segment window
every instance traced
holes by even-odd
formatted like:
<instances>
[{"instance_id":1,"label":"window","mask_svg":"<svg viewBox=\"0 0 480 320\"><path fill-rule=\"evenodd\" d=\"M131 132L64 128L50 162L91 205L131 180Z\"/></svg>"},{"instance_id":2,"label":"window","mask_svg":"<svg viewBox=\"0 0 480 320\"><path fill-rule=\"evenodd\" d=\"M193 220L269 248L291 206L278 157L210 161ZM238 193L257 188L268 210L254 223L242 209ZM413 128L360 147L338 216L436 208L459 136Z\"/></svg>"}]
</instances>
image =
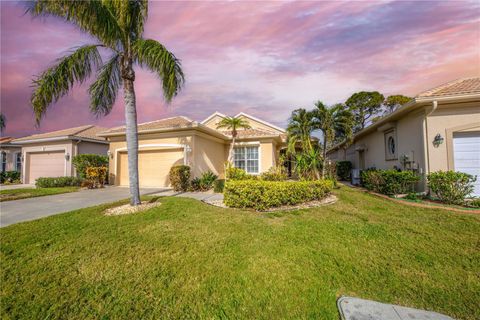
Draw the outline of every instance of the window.
<instances>
[{"instance_id":1,"label":"window","mask_svg":"<svg viewBox=\"0 0 480 320\"><path fill-rule=\"evenodd\" d=\"M6 152L2 151L1 154L1 172L5 172L6 170Z\"/></svg>"},{"instance_id":2,"label":"window","mask_svg":"<svg viewBox=\"0 0 480 320\"><path fill-rule=\"evenodd\" d=\"M22 155L19 151L19 153L16 153L15 158L15 171L19 171L19 172L21 171L22 159Z\"/></svg>"},{"instance_id":3,"label":"window","mask_svg":"<svg viewBox=\"0 0 480 320\"><path fill-rule=\"evenodd\" d=\"M395 130L391 130L386 132L385 133L385 159L388 160L396 160L397 158L397 151L398 147L396 138L396 134Z\"/></svg>"},{"instance_id":4,"label":"window","mask_svg":"<svg viewBox=\"0 0 480 320\"><path fill-rule=\"evenodd\" d=\"M238 168L244 169L248 173L253 174L257 174L259 171L259 146L248 146L244 147L234 147L234 166Z\"/></svg>"}]
</instances>

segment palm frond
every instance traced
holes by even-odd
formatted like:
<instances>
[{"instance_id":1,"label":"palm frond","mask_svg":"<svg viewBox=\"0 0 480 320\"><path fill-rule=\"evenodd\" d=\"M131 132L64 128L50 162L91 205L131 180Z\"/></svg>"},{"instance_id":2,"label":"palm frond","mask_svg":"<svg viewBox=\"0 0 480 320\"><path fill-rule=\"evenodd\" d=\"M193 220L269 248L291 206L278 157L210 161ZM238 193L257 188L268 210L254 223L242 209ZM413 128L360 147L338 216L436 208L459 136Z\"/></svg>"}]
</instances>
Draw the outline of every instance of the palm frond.
<instances>
[{"instance_id":1,"label":"palm frond","mask_svg":"<svg viewBox=\"0 0 480 320\"><path fill-rule=\"evenodd\" d=\"M27 6L26 11L35 17L40 16L56 16L62 18L68 22L72 23L84 31L99 39L105 45L113 49L117 49L120 41L125 41L125 35L116 20L111 11L99 0L82 1L60 0L39 0L30 2Z\"/></svg>"},{"instance_id":2,"label":"palm frond","mask_svg":"<svg viewBox=\"0 0 480 320\"><path fill-rule=\"evenodd\" d=\"M6 124L6 118L4 114L2 113L0 113L0 132L3 132L4 128L5 130Z\"/></svg>"},{"instance_id":3,"label":"palm frond","mask_svg":"<svg viewBox=\"0 0 480 320\"><path fill-rule=\"evenodd\" d=\"M86 45L77 48L74 52L58 60L56 64L45 71L33 81L34 90L31 97L31 102L36 118L37 123L39 123L47 108L70 90L74 83L78 82L81 83L87 79L91 74L95 70L101 65L102 61L96 45Z\"/></svg>"},{"instance_id":4,"label":"palm frond","mask_svg":"<svg viewBox=\"0 0 480 320\"><path fill-rule=\"evenodd\" d=\"M102 0L103 5L109 9L116 18L121 29L134 40L138 39L142 37L146 20L148 16L148 0L131 0L127 1L123 0Z\"/></svg>"},{"instance_id":5,"label":"palm frond","mask_svg":"<svg viewBox=\"0 0 480 320\"><path fill-rule=\"evenodd\" d=\"M90 101L90 108L91 112L98 116L99 115L105 115L109 114L115 102L119 88L122 84L122 81L120 67L120 55L113 55L108 62L104 64L97 74L97 80L89 87Z\"/></svg>"},{"instance_id":6,"label":"palm frond","mask_svg":"<svg viewBox=\"0 0 480 320\"><path fill-rule=\"evenodd\" d=\"M134 44L134 50L136 58L136 62L145 67L158 74L162 82L165 101L170 102L174 96L176 96L184 84L184 75L181 66L180 61L160 43L154 40L148 39L138 39Z\"/></svg>"}]
</instances>

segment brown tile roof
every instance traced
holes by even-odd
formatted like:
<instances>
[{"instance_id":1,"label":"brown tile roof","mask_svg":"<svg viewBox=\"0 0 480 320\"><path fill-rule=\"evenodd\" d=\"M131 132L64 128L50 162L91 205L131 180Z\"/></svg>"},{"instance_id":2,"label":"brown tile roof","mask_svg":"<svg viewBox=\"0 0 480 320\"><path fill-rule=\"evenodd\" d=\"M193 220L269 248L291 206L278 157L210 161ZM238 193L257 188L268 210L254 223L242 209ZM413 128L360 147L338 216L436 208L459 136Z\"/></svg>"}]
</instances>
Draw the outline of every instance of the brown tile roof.
<instances>
[{"instance_id":1,"label":"brown tile roof","mask_svg":"<svg viewBox=\"0 0 480 320\"><path fill-rule=\"evenodd\" d=\"M416 98L429 97L455 95L465 94L480 93L480 77L475 77L471 78L466 78L455 80L434 88L421 93Z\"/></svg>"},{"instance_id":2,"label":"brown tile roof","mask_svg":"<svg viewBox=\"0 0 480 320\"><path fill-rule=\"evenodd\" d=\"M9 136L5 136L7 137L0 137L0 144L6 144L12 141L13 139L14 141L14 138Z\"/></svg>"},{"instance_id":3,"label":"brown tile roof","mask_svg":"<svg viewBox=\"0 0 480 320\"><path fill-rule=\"evenodd\" d=\"M183 128L188 127L192 125L194 121L185 117L181 116L169 118L138 124L138 131L153 130L158 129ZM102 134L121 133L125 133L125 125L120 127L116 127L102 132Z\"/></svg>"},{"instance_id":4,"label":"brown tile roof","mask_svg":"<svg viewBox=\"0 0 480 320\"><path fill-rule=\"evenodd\" d=\"M83 126L71 128L55 131L45 133L37 134L20 138L14 140L14 142L20 142L24 141L44 139L53 138L65 137L76 138L74 137L82 138L86 138L101 141L105 141L105 139L97 136L96 133L107 130L104 128L92 125Z\"/></svg>"},{"instance_id":5,"label":"brown tile roof","mask_svg":"<svg viewBox=\"0 0 480 320\"><path fill-rule=\"evenodd\" d=\"M238 130L237 133L237 138L248 138L255 137L274 136L280 136L282 135L277 132L261 129L245 129L243 130ZM222 131L223 134L229 137L231 137L231 132L229 131Z\"/></svg>"}]
</instances>

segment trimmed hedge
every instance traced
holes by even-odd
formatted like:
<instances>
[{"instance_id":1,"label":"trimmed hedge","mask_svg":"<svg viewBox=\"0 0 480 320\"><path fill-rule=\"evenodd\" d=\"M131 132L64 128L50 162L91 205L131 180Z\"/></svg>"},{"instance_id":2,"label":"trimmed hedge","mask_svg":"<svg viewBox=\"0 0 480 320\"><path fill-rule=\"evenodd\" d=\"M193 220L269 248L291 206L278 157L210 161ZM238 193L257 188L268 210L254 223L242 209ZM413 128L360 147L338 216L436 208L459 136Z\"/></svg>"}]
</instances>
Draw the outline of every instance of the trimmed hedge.
<instances>
[{"instance_id":1,"label":"trimmed hedge","mask_svg":"<svg viewBox=\"0 0 480 320\"><path fill-rule=\"evenodd\" d=\"M293 205L305 202L322 199L333 189L333 182L329 180L305 181L270 181L248 180L229 180L225 183L224 196L224 202L228 207L243 208L252 208L258 210L265 210L272 207L278 207L284 205Z\"/></svg>"},{"instance_id":2,"label":"trimmed hedge","mask_svg":"<svg viewBox=\"0 0 480 320\"><path fill-rule=\"evenodd\" d=\"M352 163L349 161L339 161L337 162L336 163L336 171L338 179L342 181L349 181L351 177Z\"/></svg>"},{"instance_id":3,"label":"trimmed hedge","mask_svg":"<svg viewBox=\"0 0 480 320\"><path fill-rule=\"evenodd\" d=\"M362 185L369 190L379 193L388 195L403 194L413 192L415 185L420 179L418 175L411 171L383 170L366 170L361 172Z\"/></svg>"},{"instance_id":4,"label":"trimmed hedge","mask_svg":"<svg viewBox=\"0 0 480 320\"><path fill-rule=\"evenodd\" d=\"M470 175L465 173L452 171L437 171L427 175L429 189L443 202L449 204L456 204L460 205L464 203L464 199L470 195L474 189L473 183L476 181L476 177Z\"/></svg>"},{"instance_id":5,"label":"trimmed hedge","mask_svg":"<svg viewBox=\"0 0 480 320\"><path fill-rule=\"evenodd\" d=\"M20 172L18 171L6 171L4 172L0 172L0 183L7 183L20 182Z\"/></svg>"},{"instance_id":6,"label":"trimmed hedge","mask_svg":"<svg viewBox=\"0 0 480 320\"><path fill-rule=\"evenodd\" d=\"M73 157L72 162L76 170L78 177L85 179L86 177L86 173L87 167L108 167L109 161L108 156L104 155L92 154L81 154Z\"/></svg>"},{"instance_id":7,"label":"trimmed hedge","mask_svg":"<svg viewBox=\"0 0 480 320\"><path fill-rule=\"evenodd\" d=\"M190 167L186 165L178 165L171 167L171 168L169 172L169 178L171 183L174 190L175 191L187 191L190 185L190 181L191 173Z\"/></svg>"},{"instance_id":8,"label":"trimmed hedge","mask_svg":"<svg viewBox=\"0 0 480 320\"><path fill-rule=\"evenodd\" d=\"M41 188L61 187L74 186L81 186L83 179L76 177L41 177L36 180L36 187Z\"/></svg>"}]
</instances>

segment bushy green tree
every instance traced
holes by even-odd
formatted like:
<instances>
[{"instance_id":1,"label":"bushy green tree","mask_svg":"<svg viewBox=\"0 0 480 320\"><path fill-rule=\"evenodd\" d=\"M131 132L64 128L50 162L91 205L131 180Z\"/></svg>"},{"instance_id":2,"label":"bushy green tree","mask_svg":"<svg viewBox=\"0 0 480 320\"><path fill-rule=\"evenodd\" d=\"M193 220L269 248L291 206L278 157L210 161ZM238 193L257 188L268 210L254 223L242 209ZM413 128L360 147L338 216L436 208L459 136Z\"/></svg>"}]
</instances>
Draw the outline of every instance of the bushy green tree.
<instances>
[{"instance_id":1,"label":"bushy green tree","mask_svg":"<svg viewBox=\"0 0 480 320\"><path fill-rule=\"evenodd\" d=\"M293 111L288 123L287 132L288 136L287 140L288 146L287 146L289 154L295 154L296 148L298 146L300 146L302 151L310 152L313 148L312 139L312 132L314 131L313 118L313 113L308 111L304 108L300 108Z\"/></svg>"},{"instance_id":2,"label":"bushy green tree","mask_svg":"<svg viewBox=\"0 0 480 320\"><path fill-rule=\"evenodd\" d=\"M407 96L401 95L391 95L386 98L384 102L385 110L385 114L389 114L393 112L401 106L405 104L411 100L412 98Z\"/></svg>"},{"instance_id":3,"label":"bushy green tree","mask_svg":"<svg viewBox=\"0 0 480 320\"><path fill-rule=\"evenodd\" d=\"M382 109L382 106L385 99L383 95L376 91L371 92L361 91L362 92L355 93L345 102L346 106L350 109L353 114L355 123L354 128L354 132L357 132L365 128L370 121L377 115L379 114Z\"/></svg>"}]
</instances>

